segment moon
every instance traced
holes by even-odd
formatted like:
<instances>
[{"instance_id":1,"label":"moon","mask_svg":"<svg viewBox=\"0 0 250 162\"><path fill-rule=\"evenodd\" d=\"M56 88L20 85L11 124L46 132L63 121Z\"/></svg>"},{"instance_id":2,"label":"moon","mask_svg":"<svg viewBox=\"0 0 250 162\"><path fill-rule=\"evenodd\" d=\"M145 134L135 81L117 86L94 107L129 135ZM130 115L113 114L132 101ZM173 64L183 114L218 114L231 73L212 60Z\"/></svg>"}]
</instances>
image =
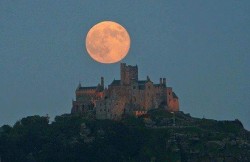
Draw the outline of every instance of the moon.
<instances>
[{"instance_id":1,"label":"moon","mask_svg":"<svg viewBox=\"0 0 250 162\"><path fill-rule=\"evenodd\" d=\"M117 23L112 21L104 21L95 25L91 28L87 34L86 39L86 48L89 55L96 61L102 63L109 64L118 62L124 58L127 55L130 48L130 37L127 31L124 27Z\"/></svg>"}]
</instances>

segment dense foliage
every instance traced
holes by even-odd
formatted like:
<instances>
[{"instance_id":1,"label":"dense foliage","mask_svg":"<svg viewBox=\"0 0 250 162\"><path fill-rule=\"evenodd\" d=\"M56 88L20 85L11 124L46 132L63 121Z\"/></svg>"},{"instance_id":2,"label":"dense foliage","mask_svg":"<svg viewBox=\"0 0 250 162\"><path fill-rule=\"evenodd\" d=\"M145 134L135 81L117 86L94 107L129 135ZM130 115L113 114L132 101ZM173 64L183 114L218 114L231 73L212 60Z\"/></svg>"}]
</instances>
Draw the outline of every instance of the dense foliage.
<instances>
[{"instance_id":1,"label":"dense foliage","mask_svg":"<svg viewBox=\"0 0 250 162\"><path fill-rule=\"evenodd\" d=\"M3 162L70 162L113 161L185 161L191 158L190 150L193 152L199 150L196 160L207 159L209 154L216 155L221 152L220 147L216 142L206 143L209 141L222 140L226 138L242 137L239 132L249 133L243 129L239 122L220 122L198 119L191 122L197 126L173 127L163 127L163 121L172 120L172 114L158 111L156 112L150 112L148 117L142 118L127 117L120 121L100 120L90 120L80 116L64 115L56 117L54 122L50 123L47 117L35 116L26 117L17 122L13 127L5 125L0 128L0 155ZM234 151L237 157L237 150L240 155L240 149L226 145L223 151ZM183 123L184 114L176 114L176 123ZM146 126L145 120L151 120L150 127ZM190 147L187 152L185 146ZM248 133L245 138L250 138ZM188 115L184 115L188 119Z\"/></svg>"}]
</instances>

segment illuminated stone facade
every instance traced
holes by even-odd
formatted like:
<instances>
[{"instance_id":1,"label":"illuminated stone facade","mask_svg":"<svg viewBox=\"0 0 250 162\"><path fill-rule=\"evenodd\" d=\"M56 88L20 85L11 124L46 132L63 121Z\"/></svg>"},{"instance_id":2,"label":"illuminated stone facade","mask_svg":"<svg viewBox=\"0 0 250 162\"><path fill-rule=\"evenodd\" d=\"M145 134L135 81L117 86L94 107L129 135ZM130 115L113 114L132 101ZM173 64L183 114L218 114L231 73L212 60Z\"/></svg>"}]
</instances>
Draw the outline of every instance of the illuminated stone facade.
<instances>
[{"instance_id":1,"label":"illuminated stone facade","mask_svg":"<svg viewBox=\"0 0 250 162\"><path fill-rule=\"evenodd\" d=\"M146 80L138 80L138 67L136 66L127 65L121 62L120 69L121 80L115 80L107 87L109 88L104 88L104 80L102 76L101 83L94 87L83 87L79 84L76 90L76 101L73 101L73 105L71 113L94 114L94 117L98 119L119 119L125 114L129 114L139 116L145 114L149 110L158 108L162 107L169 111L179 111L179 105L178 98L173 91L171 87L167 87L166 82L166 78L160 78L160 82L158 84L154 84L148 76Z\"/></svg>"}]
</instances>

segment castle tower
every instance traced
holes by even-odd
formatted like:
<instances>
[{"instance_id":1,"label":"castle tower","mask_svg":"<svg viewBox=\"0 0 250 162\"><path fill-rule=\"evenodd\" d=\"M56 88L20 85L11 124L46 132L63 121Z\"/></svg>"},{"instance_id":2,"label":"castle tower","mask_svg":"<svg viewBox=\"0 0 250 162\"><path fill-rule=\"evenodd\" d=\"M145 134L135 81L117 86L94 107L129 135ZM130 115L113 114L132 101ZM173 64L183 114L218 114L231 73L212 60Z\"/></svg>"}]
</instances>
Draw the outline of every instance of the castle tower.
<instances>
[{"instance_id":1,"label":"castle tower","mask_svg":"<svg viewBox=\"0 0 250 162\"><path fill-rule=\"evenodd\" d=\"M131 80L138 81L138 69L137 65L135 66L128 65L127 67L126 63L121 63L120 68L121 81L121 85L129 85L131 82Z\"/></svg>"}]
</instances>

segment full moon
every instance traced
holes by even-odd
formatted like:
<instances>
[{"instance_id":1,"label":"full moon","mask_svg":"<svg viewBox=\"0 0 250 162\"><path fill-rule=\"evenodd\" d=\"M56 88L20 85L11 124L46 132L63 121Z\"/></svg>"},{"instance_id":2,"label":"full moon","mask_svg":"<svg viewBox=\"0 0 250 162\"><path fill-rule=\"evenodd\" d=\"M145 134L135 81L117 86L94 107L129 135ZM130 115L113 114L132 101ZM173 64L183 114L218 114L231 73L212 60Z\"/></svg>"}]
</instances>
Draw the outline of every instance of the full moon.
<instances>
[{"instance_id":1,"label":"full moon","mask_svg":"<svg viewBox=\"0 0 250 162\"><path fill-rule=\"evenodd\" d=\"M87 34L86 39L86 48L89 55L96 61L102 63L110 64L111 63L115 63L123 59L127 54L129 50L130 46L130 37L127 31L124 27L117 23L112 21L104 21L95 25L91 28Z\"/></svg>"}]
</instances>

